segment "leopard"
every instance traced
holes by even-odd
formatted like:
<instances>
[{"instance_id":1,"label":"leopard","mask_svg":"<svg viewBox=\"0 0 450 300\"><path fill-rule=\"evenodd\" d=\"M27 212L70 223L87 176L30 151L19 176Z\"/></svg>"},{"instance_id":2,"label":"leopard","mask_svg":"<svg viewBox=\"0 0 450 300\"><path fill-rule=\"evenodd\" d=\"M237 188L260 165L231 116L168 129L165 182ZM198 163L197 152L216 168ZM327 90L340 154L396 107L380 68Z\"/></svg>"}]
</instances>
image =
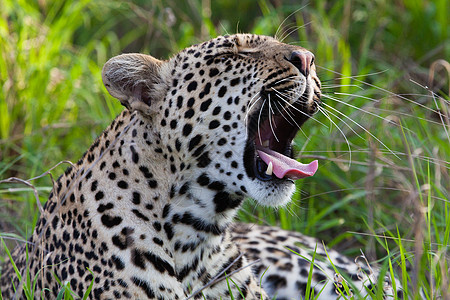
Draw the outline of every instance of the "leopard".
<instances>
[{"instance_id":1,"label":"leopard","mask_svg":"<svg viewBox=\"0 0 450 300\"><path fill-rule=\"evenodd\" d=\"M273 37L250 34L235 34L222 36L184 49L165 61L146 54L130 53L115 56L105 63L102 72L102 79L107 91L125 107L76 163L68 167L55 183L29 241L15 248L11 255L15 265L7 262L2 269L0 289L4 299L36 298L57 299L62 284L69 285L74 297L93 299L303 299L307 294L322 299L339 299L343 293L365 295L378 281L378 273L365 264L358 263L335 251L326 249L320 241L298 233L266 226L233 222L245 199L250 198L261 206L286 206L295 191L295 180L311 180L318 167L318 162L301 163L294 159L293 140L303 124L315 114L321 104L321 84L316 72L315 55L301 46L286 44ZM29 278L35 279L34 294L25 295L22 281L16 276L15 269L27 270ZM392 279L382 278L386 297L393 296ZM336 268L349 275L347 279L337 275ZM344 288L348 278L353 282L350 289Z\"/></svg>"}]
</instances>

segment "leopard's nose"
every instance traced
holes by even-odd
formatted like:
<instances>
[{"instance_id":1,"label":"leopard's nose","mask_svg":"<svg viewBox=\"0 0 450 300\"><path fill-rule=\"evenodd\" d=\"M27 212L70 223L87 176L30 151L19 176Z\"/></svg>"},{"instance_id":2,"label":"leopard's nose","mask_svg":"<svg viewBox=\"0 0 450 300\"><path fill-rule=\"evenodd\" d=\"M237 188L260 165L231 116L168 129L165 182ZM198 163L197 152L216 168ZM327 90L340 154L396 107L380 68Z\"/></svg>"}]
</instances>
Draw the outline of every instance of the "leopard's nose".
<instances>
[{"instance_id":1,"label":"leopard's nose","mask_svg":"<svg viewBox=\"0 0 450 300\"><path fill-rule=\"evenodd\" d=\"M310 74L310 69L314 61L314 56L311 52L307 51L293 51L288 59L288 61L292 63L306 78Z\"/></svg>"}]
</instances>

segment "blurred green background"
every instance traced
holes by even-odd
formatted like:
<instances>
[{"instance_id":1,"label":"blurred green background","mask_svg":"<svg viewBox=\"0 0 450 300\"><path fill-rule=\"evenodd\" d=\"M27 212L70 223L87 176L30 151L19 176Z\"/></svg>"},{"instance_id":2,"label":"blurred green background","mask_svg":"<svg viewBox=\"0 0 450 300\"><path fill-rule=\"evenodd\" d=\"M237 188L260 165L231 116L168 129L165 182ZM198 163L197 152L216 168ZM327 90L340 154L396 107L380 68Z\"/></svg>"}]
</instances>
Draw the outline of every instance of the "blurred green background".
<instances>
[{"instance_id":1,"label":"blurred green background","mask_svg":"<svg viewBox=\"0 0 450 300\"><path fill-rule=\"evenodd\" d=\"M320 169L314 177L300 182L292 204L277 210L258 207L252 202L247 203L239 215L240 220L271 224L313 235L352 256L360 255L360 248L371 260L388 256L401 268L403 281L412 280L435 295L429 283L431 275L436 286L448 286L450 219L449 195L450 141L449 135L450 5L447 0L396 0L306 1L258 0L118 1L0 0L0 180L13 176L28 179L43 173L62 160L76 161L90 144L122 109L118 102L107 94L101 81L101 68L108 58L124 52L144 52L164 60L181 49L219 35L246 32L275 36L281 40L308 48L315 54L324 94L322 112L306 124L296 140L296 149L303 160L319 158ZM29 189L22 185L1 184L0 189L0 231L3 236L13 232L22 237L29 236L38 216L36 201ZM43 203L52 187L49 175L33 182ZM408 262L418 273L413 280L405 269ZM64 171L63 165L51 172L56 177ZM449 291L442 287L441 294Z\"/></svg>"}]
</instances>

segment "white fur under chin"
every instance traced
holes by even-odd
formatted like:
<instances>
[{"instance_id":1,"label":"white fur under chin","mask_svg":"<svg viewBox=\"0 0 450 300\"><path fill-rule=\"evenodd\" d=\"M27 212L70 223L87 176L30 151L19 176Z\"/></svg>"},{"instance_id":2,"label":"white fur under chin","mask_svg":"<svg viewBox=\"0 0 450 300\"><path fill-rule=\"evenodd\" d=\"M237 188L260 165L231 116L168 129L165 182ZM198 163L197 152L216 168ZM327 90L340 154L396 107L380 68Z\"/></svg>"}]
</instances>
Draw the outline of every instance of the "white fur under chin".
<instances>
[{"instance_id":1,"label":"white fur under chin","mask_svg":"<svg viewBox=\"0 0 450 300\"><path fill-rule=\"evenodd\" d=\"M258 203L259 205L276 207L277 206L284 206L290 202L292 196L295 191L295 183L288 181L286 181L281 184L276 184L273 182L264 182L257 179L250 180L249 179L250 183L246 185L248 189L248 195Z\"/></svg>"}]
</instances>

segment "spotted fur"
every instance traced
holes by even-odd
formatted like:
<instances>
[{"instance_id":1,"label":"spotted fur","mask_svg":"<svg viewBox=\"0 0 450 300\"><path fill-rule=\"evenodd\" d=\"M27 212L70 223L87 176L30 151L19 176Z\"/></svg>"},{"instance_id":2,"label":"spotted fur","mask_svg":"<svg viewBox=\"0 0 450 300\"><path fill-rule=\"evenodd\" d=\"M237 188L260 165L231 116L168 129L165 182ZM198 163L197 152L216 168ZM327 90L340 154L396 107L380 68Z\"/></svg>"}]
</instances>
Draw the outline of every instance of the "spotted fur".
<instances>
[{"instance_id":1,"label":"spotted fur","mask_svg":"<svg viewBox=\"0 0 450 300\"><path fill-rule=\"evenodd\" d=\"M320 82L315 73L314 56L304 48L284 44L270 37L245 34L221 37L183 50L165 62L144 54L125 54L111 59L104 67L102 76L105 85L111 95L119 99L126 108L97 139L78 162L59 178L40 217L28 247L30 259L27 264L24 245L15 249L13 257L20 270L29 269L31 278L37 277L35 298L54 299L61 288L55 277L64 282L69 282L72 290L81 298L92 282L91 299L228 299L232 293L236 299L284 299L299 298L305 291L310 263L286 250L285 245L304 255L309 256L296 246L296 241L311 249L317 241L304 236L275 229L241 224L230 226L238 208L247 196L264 205L282 205L288 202L295 188L293 181L264 173L265 167L256 154L256 148L261 145L261 133L279 135L282 141L270 140L270 148L292 157L291 142L300 126L315 112L320 102ZM13 297L15 288L20 285L10 264L2 271L1 290L6 300ZM329 265L321 261L324 272L314 267L314 290L319 291L332 272ZM356 264L332 251L336 263L361 283ZM323 294L323 299L336 299L335 287L332 280ZM259 287L260 277L267 266L269 268ZM323 248L319 245L318 253L323 259ZM226 274L232 281L224 279Z\"/></svg>"}]
</instances>

